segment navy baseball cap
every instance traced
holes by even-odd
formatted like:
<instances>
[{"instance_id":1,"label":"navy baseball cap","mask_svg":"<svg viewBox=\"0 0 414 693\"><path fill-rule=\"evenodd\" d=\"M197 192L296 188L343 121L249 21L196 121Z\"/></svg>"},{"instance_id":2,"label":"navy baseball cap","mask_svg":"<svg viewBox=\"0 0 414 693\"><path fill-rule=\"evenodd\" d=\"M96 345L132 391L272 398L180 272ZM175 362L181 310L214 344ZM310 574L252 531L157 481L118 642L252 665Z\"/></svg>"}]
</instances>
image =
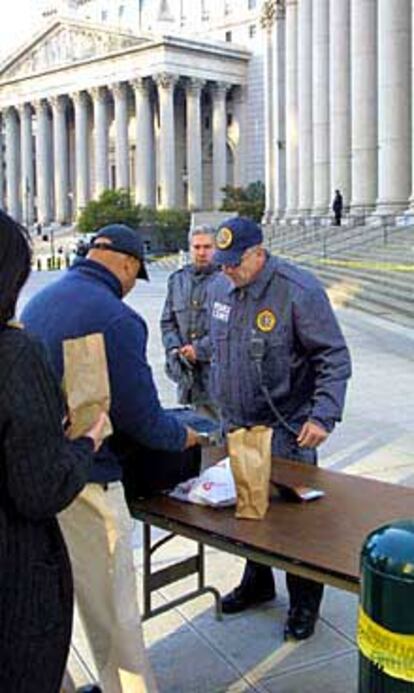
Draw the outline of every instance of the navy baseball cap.
<instances>
[{"instance_id":1,"label":"navy baseball cap","mask_svg":"<svg viewBox=\"0 0 414 693\"><path fill-rule=\"evenodd\" d=\"M249 248L262 243L263 237L261 227L251 219L244 217L234 217L226 220L219 226L216 237L216 248L213 259L215 264L220 265L235 266L239 264L245 251Z\"/></svg>"},{"instance_id":2,"label":"navy baseball cap","mask_svg":"<svg viewBox=\"0 0 414 693\"><path fill-rule=\"evenodd\" d=\"M95 236L90 246L90 249L104 249L132 256L140 261L140 267L136 278L150 280L144 264L144 246L139 232L123 224L112 224L101 228ZM106 240L100 241L101 237Z\"/></svg>"}]
</instances>

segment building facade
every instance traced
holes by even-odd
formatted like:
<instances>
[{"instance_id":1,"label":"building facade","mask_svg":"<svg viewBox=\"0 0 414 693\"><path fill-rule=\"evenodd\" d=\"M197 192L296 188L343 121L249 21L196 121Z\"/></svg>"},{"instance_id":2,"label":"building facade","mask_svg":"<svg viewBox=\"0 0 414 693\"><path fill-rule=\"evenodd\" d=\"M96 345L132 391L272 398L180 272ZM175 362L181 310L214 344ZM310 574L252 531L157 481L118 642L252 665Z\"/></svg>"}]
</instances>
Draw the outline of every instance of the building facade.
<instances>
[{"instance_id":1,"label":"building facade","mask_svg":"<svg viewBox=\"0 0 414 693\"><path fill-rule=\"evenodd\" d=\"M72 222L88 201L108 188L128 188L139 204L161 208L220 209L225 184L243 185L263 177L264 130L258 101L262 96L262 71L251 51L235 42L229 32L245 31L248 26L258 27L259 8L253 0L244 0L231 31L228 27L235 3L133 2L118 3L101 0L64 0L38 3L44 22L37 34L0 66L0 204L24 223ZM251 40L260 42L251 28Z\"/></svg>"},{"instance_id":2,"label":"building facade","mask_svg":"<svg viewBox=\"0 0 414 693\"><path fill-rule=\"evenodd\" d=\"M263 24L265 35L265 103L267 220L291 219L322 216L329 213L335 189L339 189L351 214L398 215L405 212L414 213L413 173L414 159L413 144L414 43L412 39L414 4L411 0L270 0L263 4Z\"/></svg>"},{"instance_id":3,"label":"building facade","mask_svg":"<svg viewBox=\"0 0 414 693\"><path fill-rule=\"evenodd\" d=\"M242 185L246 184L246 143L242 135L246 118L246 89L250 52L231 43L192 39L182 35L172 36L127 32L77 19L63 20L51 17L51 22L27 45L4 63L0 71L1 154L4 160L1 164L0 203L15 217L27 223L71 222L87 202L108 188L127 188L139 204L164 208L219 209L222 197L222 189L227 183Z\"/></svg>"}]
</instances>

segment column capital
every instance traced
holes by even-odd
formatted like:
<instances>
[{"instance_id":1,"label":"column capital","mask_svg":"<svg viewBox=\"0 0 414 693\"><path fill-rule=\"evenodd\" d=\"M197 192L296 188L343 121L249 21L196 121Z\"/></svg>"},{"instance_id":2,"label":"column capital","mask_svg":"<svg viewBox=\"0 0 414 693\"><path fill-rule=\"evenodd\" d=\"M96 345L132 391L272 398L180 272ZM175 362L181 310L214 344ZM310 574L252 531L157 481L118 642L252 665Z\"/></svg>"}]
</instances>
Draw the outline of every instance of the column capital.
<instances>
[{"instance_id":1,"label":"column capital","mask_svg":"<svg viewBox=\"0 0 414 693\"><path fill-rule=\"evenodd\" d=\"M13 118L16 118L17 116L18 107L13 105L6 107L3 112L5 121L7 121Z\"/></svg>"},{"instance_id":2,"label":"column capital","mask_svg":"<svg viewBox=\"0 0 414 693\"><path fill-rule=\"evenodd\" d=\"M224 96L226 95L227 91L231 88L231 84L230 84L226 82L214 82L211 87L212 94L217 97Z\"/></svg>"},{"instance_id":3,"label":"column capital","mask_svg":"<svg viewBox=\"0 0 414 693\"><path fill-rule=\"evenodd\" d=\"M32 103L36 113L40 112L41 113L47 111L48 103L47 99L45 98L40 98L38 99L33 101Z\"/></svg>"},{"instance_id":4,"label":"column capital","mask_svg":"<svg viewBox=\"0 0 414 693\"><path fill-rule=\"evenodd\" d=\"M27 102L25 102L16 106L17 109L21 118L25 117L26 116L31 116L31 103Z\"/></svg>"},{"instance_id":5,"label":"column capital","mask_svg":"<svg viewBox=\"0 0 414 693\"><path fill-rule=\"evenodd\" d=\"M202 89L205 85L205 80L203 80L196 78L188 78L185 82L185 88L186 92L195 95L195 96L199 95Z\"/></svg>"},{"instance_id":6,"label":"column capital","mask_svg":"<svg viewBox=\"0 0 414 693\"><path fill-rule=\"evenodd\" d=\"M149 94L150 88L150 82L149 78L143 77L139 77L134 79L130 82L133 88L137 93L137 91L145 95Z\"/></svg>"},{"instance_id":7,"label":"column capital","mask_svg":"<svg viewBox=\"0 0 414 693\"><path fill-rule=\"evenodd\" d=\"M109 88L117 99L126 99L127 97L127 83L122 81L123 82L116 82L109 85Z\"/></svg>"},{"instance_id":8,"label":"column capital","mask_svg":"<svg viewBox=\"0 0 414 693\"><path fill-rule=\"evenodd\" d=\"M88 95L86 91L82 90L80 91L74 92L70 94L70 97L75 105L76 106L85 106L87 103L87 97Z\"/></svg>"},{"instance_id":9,"label":"column capital","mask_svg":"<svg viewBox=\"0 0 414 693\"><path fill-rule=\"evenodd\" d=\"M107 90L106 86L94 86L96 87L92 87L88 90L92 97L95 102L104 103L106 103L107 97Z\"/></svg>"},{"instance_id":10,"label":"column capital","mask_svg":"<svg viewBox=\"0 0 414 693\"><path fill-rule=\"evenodd\" d=\"M164 72L162 73L158 73L154 78L156 83L159 88L166 90L173 89L178 80L178 76L171 73Z\"/></svg>"},{"instance_id":11,"label":"column capital","mask_svg":"<svg viewBox=\"0 0 414 693\"><path fill-rule=\"evenodd\" d=\"M283 19L285 15L286 2L290 0L266 0L264 2L260 19L261 26L265 29L270 30L277 20ZM292 0L295 2L297 0Z\"/></svg>"},{"instance_id":12,"label":"column capital","mask_svg":"<svg viewBox=\"0 0 414 693\"><path fill-rule=\"evenodd\" d=\"M52 96L50 99L50 103L54 111L61 113L61 114L65 112L67 103L67 99L66 95L55 95L57 96Z\"/></svg>"}]
</instances>

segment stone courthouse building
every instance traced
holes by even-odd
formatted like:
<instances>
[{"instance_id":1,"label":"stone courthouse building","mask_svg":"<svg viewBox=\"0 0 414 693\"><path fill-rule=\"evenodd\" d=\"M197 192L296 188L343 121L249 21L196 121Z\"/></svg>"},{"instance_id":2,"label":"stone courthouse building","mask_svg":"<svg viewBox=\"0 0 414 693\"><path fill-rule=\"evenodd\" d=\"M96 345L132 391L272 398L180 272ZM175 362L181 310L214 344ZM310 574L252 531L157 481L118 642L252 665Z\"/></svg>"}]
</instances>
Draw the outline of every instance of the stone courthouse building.
<instances>
[{"instance_id":1,"label":"stone courthouse building","mask_svg":"<svg viewBox=\"0 0 414 693\"><path fill-rule=\"evenodd\" d=\"M200 209L219 209L224 184L244 185L257 180L266 181L266 217L269 221L323 216L329 213L334 191L339 188L351 213L397 214L414 211L413 69L414 65L412 31L414 0L132 0L38 0L35 4L44 22L32 39L0 65L0 204L25 222L72 221L81 208L105 188L124 187L143 205Z\"/></svg>"},{"instance_id":2,"label":"stone courthouse building","mask_svg":"<svg viewBox=\"0 0 414 693\"><path fill-rule=\"evenodd\" d=\"M255 148L247 137L249 64L252 56L247 47L232 42L228 34L217 40L201 29L208 12L199 2L200 32L192 32L182 25L183 11L174 13L167 2L120 3L87 1L71 2L67 0L44 8L44 23L31 41L5 60L0 69L0 107L2 126L1 203L11 214L27 223L70 222L87 202L108 188L128 188L139 204L163 208L218 209L221 203L223 186L227 184L245 185L250 179L248 156ZM246 1L246 12L257 14L256 3ZM252 179L264 178L262 168ZM67 18L60 16L63 8ZM110 16L116 9L118 17Z\"/></svg>"},{"instance_id":3,"label":"stone courthouse building","mask_svg":"<svg viewBox=\"0 0 414 693\"><path fill-rule=\"evenodd\" d=\"M335 189L340 189L350 213L387 214L414 213L413 137L414 47L412 30L414 7L412 0L285 0L265 3L266 58L265 63L265 99L267 218L323 216L329 211Z\"/></svg>"}]
</instances>

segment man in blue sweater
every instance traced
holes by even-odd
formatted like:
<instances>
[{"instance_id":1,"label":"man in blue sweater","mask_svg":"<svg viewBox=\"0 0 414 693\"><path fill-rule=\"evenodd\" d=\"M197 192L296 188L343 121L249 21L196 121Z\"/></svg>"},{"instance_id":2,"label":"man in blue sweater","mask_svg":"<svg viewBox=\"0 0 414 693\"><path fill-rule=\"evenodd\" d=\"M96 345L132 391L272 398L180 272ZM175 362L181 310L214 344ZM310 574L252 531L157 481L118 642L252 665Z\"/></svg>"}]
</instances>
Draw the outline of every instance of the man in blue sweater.
<instances>
[{"instance_id":1,"label":"man in blue sweater","mask_svg":"<svg viewBox=\"0 0 414 693\"><path fill-rule=\"evenodd\" d=\"M143 319L121 300L135 286L136 278L148 279L143 258L143 246L139 234L125 225L114 224L101 229L96 236L85 260L80 260L57 281L47 286L32 298L23 311L22 320L28 330L39 337L46 345L59 380L63 379L63 342L99 332L104 338L108 367L111 397L110 416L114 433L102 448L96 462L90 482L74 504L61 515L61 523L71 556L77 600L96 662L102 686L107 693L142 690L142 681L150 691L157 690L144 651L137 601L131 537L133 526L126 504L121 483L121 463L134 457L134 451L141 445L165 451L180 451L197 443L197 434L161 407L146 355L147 328ZM136 473L145 468L145 457L135 454Z\"/></svg>"}]
</instances>

